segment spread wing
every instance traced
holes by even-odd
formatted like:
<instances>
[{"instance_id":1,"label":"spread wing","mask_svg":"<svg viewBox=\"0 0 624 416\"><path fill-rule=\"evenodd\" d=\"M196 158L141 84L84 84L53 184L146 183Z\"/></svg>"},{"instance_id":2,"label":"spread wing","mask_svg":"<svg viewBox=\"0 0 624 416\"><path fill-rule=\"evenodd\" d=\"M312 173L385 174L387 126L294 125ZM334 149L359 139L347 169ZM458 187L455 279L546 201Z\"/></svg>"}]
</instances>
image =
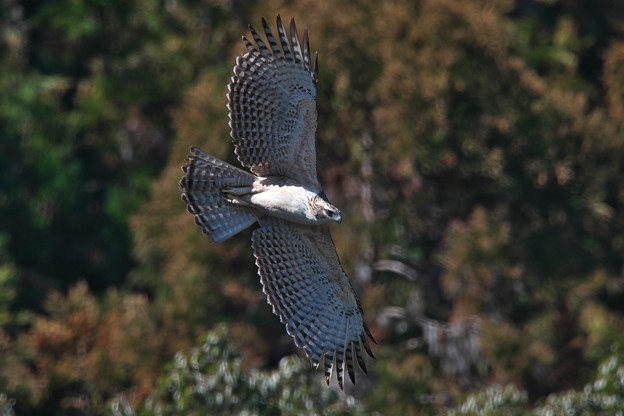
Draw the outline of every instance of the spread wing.
<instances>
[{"instance_id":1,"label":"spread wing","mask_svg":"<svg viewBox=\"0 0 624 416\"><path fill-rule=\"evenodd\" d=\"M308 227L266 216L259 221L260 227L253 232L252 244L263 287L274 312L286 326L288 334L293 337L297 347L302 348L315 367L324 359L326 381L328 385L335 357L339 387L343 387L344 363L352 381L355 381L353 362L354 353L361 369L366 372L362 351L362 347L373 357L367 338L374 340L363 320L361 306L345 272L341 266L327 226Z\"/></svg>"},{"instance_id":2,"label":"spread wing","mask_svg":"<svg viewBox=\"0 0 624 416\"><path fill-rule=\"evenodd\" d=\"M263 18L262 22L268 41L268 47L255 30L249 25L256 46L243 37L248 52L237 58L228 94L231 132L239 162L259 176L279 175L289 177L316 190L320 190L316 168L315 134L317 125L316 92L318 54L312 66L311 61L307 30L303 34L303 50L299 42L293 18L290 27L290 45L279 15L277 21L279 44Z\"/></svg>"}]
</instances>

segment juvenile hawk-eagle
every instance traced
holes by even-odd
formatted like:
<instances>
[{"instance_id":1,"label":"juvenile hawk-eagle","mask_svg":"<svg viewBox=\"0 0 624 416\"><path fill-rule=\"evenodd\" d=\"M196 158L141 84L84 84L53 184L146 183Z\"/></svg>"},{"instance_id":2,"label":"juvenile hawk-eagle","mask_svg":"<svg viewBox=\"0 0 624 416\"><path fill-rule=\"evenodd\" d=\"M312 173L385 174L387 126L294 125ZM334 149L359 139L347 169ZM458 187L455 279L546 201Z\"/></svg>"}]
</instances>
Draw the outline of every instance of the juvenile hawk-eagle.
<instances>
[{"instance_id":1,"label":"juvenile hawk-eagle","mask_svg":"<svg viewBox=\"0 0 624 416\"><path fill-rule=\"evenodd\" d=\"M194 215L196 223L216 242L221 242L258 221L259 227L253 232L252 245L264 291L275 313L286 326L287 333L293 337L297 347L302 348L315 367L324 361L326 382L329 383L335 359L339 387L343 388L344 366L354 383L354 355L362 370L366 372L362 349L372 356L367 336L374 341L363 319L361 305L339 260L329 230L328 223L341 221L340 211L329 203L318 180L316 168L315 133L317 125L316 94L318 55L311 61L307 29L303 35L303 45L299 42L294 20L290 24L290 41L278 15L277 20L278 42L263 18L262 22L268 42L268 46L253 28L249 26L255 45L243 37L247 52L237 58L228 93L231 134L240 163L250 169L249 173L226 163L194 147L183 170L186 175L178 182L188 211Z\"/></svg>"}]
</instances>

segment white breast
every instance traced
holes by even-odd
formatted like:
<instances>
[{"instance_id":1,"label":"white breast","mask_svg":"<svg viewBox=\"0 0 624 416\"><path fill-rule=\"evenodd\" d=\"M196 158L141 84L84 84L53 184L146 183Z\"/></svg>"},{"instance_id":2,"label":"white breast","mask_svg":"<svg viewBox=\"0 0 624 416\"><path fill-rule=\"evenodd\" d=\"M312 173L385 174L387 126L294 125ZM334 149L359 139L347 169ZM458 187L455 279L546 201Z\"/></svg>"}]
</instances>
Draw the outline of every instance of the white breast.
<instances>
[{"instance_id":1,"label":"white breast","mask_svg":"<svg viewBox=\"0 0 624 416\"><path fill-rule=\"evenodd\" d=\"M311 203L317 194L301 186L293 185L280 185L272 184L263 186L263 191L250 195L249 202L267 212L267 214L291 221L306 224L317 222L317 219L311 211Z\"/></svg>"}]
</instances>

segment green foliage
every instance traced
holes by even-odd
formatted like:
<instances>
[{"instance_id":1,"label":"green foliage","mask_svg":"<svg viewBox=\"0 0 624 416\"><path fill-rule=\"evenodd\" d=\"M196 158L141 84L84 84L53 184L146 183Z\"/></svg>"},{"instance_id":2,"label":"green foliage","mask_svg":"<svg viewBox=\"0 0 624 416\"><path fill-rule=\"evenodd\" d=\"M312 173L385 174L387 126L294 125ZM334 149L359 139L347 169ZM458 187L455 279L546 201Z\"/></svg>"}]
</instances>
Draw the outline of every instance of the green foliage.
<instances>
[{"instance_id":1,"label":"green foliage","mask_svg":"<svg viewBox=\"0 0 624 416\"><path fill-rule=\"evenodd\" d=\"M39 308L49 289L65 289L80 279L85 279L99 291L121 281L132 265L129 250L131 241L127 218L149 198L151 179L162 169L172 131L169 108L180 100L181 92L194 76L189 50L192 46L175 32L185 30L181 16L168 12L156 2L150 5L127 1L86 3L72 1L32 4L10 1L3 3L1 48L4 52L0 76L0 123L3 127L0 142L0 181L3 185L0 215L11 220L3 221L1 231L11 236L8 249L17 266L24 270L17 300L20 305Z\"/></svg>"},{"instance_id":2,"label":"green foliage","mask_svg":"<svg viewBox=\"0 0 624 416\"><path fill-rule=\"evenodd\" d=\"M614 415L624 414L624 359L621 354L613 354L603 361L600 365L594 380L588 384L580 391L567 391L549 395L543 404L538 405L531 410L528 406L527 393L513 386L499 387L488 387L466 398L463 403L446 413L449 416L485 416L530 415L537 416L560 415L581 415L585 416Z\"/></svg>"},{"instance_id":3,"label":"green foliage","mask_svg":"<svg viewBox=\"0 0 624 416\"><path fill-rule=\"evenodd\" d=\"M582 391L567 392L550 395L543 406L539 407L534 413L537 416L545 416L555 414L578 415L624 415L624 357L620 354L613 354L601 363L596 376L592 383L587 384Z\"/></svg>"},{"instance_id":4,"label":"green foliage","mask_svg":"<svg viewBox=\"0 0 624 416\"><path fill-rule=\"evenodd\" d=\"M15 266L8 257L6 247L6 236L1 234L0 235L0 327L4 326L12 322L12 315L10 308L16 295L16 289L18 277Z\"/></svg>"},{"instance_id":5,"label":"green foliage","mask_svg":"<svg viewBox=\"0 0 624 416\"><path fill-rule=\"evenodd\" d=\"M21 414L102 414L111 397L122 394L109 411L124 414L236 412L249 402L260 412L288 413L288 404L304 412L347 414L383 409L383 414L432 414L466 392L485 385L455 414L525 414L536 400L535 412L599 412L598 403L617 413L619 362L596 380L612 381L587 384L596 365L624 347L624 122L624 10L619 2L433 0L357 1L340 4L324 0L249 2L144 0L25 2L6 0L0 6L0 347L0 402ZM320 51L317 146L320 178L330 199L343 211L344 223L331 229L340 257L361 298L368 323L378 343L378 361L351 391L363 408L346 406L346 399L321 386L299 360L288 357L296 350L261 292L246 232L221 245L210 244L185 211L176 186L189 145L197 145L236 164L229 137L225 92L234 57L245 50L239 36L263 14L271 23L276 12L310 30L311 49ZM480 322L471 333L472 361L454 374L443 361L460 362L463 322ZM219 322L226 322L230 332L214 331L205 349L191 349L198 337ZM155 383L163 365L178 354L159 384ZM390 271L379 266L384 261L403 266Z\"/></svg>"},{"instance_id":6,"label":"green foliage","mask_svg":"<svg viewBox=\"0 0 624 416\"><path fill-rule=\"evenodd\" d=\"M341 397L335 392L325 387L319 377L312 375L307 364L299 357L288 356L281 359L278 369L266 371L244 369L240 353L233 347L231 338L225 325L220 325L208 334L202 348L193 348L189 354L178 352L174 361L167 366L171 368L160 381L157 391L138 406L133 408L128 401L121 397L112 401L110 412L113 416L188 415L279 415L286 414L309 415L351 415L364 414L351 396Z\"/></svg>"},{"instance_id":7,"label":"green foliage","mask_svg":"<svg viewBox=\"0 0 624 416\"><path fill-rule=\"evenodd\" d=\"M528 400L527 393L512 386L500 387L501 386L486 387L477 393L470 396L460 405L454 410L448 411L446 416L501 416L505 415L514 416L520 416L525 414L525 410Z\"/></svg>"}]
</instances>

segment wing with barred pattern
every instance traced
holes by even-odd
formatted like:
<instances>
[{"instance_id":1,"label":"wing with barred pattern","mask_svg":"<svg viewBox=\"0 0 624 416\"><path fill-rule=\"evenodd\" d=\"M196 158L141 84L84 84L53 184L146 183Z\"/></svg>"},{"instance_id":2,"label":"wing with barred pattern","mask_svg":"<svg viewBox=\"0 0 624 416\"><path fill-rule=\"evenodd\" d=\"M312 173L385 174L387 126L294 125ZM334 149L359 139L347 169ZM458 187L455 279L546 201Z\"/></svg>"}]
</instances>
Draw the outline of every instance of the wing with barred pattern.
<instances>
[{"instance_id":1,"label":"wing with barred pattern","mask_svg":"<svg viewBox=\"0 0 624 416\"><path fill-rule=\"evenodd\" d=\"M326 382L329 383L334 362L336 366L338 383L342 390L345 365L351 380L355 382L353 361L354 355L362 370L367 373L361 348L373 357L367 337L374 341L363 319L361 305L339 260L327 226L310 227L296 224L271 217L264 217L259 220L260 227L253 232L252 244L263 287L274 312L286 326L287 332L293 337L297 347L302 348L315 367L324 361Z\"/></svg>"},{"instance_id":2,"label":"wing with barred pattern","mask_svg":"<svg viewBox=\"0 0 624 416\"><path fill-rule=\"evenodd\" d=\"M260 176L284 176L297 180L303 185L320 191L321 187L317 178L315 140L317 121L316 105L317 57L312 65L307 30L303 34L303 49L299 42L293 18L290 27L290 44L279 16L277 22L279 44L263 18L262 22L268 45L263 40L253 27L249 26L255 45L243 37L248 52L237 58L228 94L231 135L236 147L235 151L241 164Z\"/></svg>"}]
</instances>

